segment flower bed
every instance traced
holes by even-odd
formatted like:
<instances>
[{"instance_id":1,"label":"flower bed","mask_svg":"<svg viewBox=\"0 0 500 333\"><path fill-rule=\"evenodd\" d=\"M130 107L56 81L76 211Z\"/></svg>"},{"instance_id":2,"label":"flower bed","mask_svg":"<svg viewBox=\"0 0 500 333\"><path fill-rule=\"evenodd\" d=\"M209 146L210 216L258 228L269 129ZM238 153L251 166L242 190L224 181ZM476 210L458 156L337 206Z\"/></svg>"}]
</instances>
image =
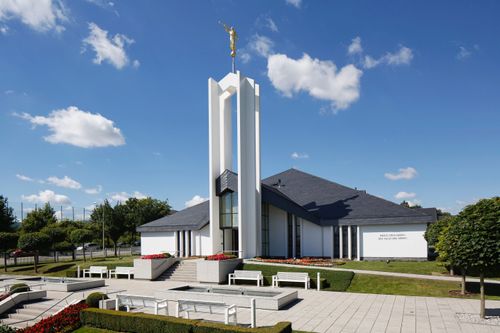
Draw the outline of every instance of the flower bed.
<instances>
[{"instance_id":1,"label":"flower bed","mask_svg":"<svg viewBox=\"0 0 500 333\"><path fill-rule=\"evenodd\" d=\"M216 254L214 255L210 255L205 258L205 260L216 261L228 260L236 258L236 256L232 255L220 254Z\"/></svg>"},{"instance_id":2,"label":"flower bed","mask_svg":"<svg viewBox=\"0 0 500 333\"><path fill-rule=\"evenodd\" d=\"M141 256L141 259L164 259L169 258L172 256L168 253L161 253L159 254L155 254L145 255Z\"/></svg>"},{"instance_id":3,"label":"flower bed","mask_svg":"<svg viewBox=\"0 0 500 333\"><path fill-rule=\"evenodd\" d=\"M62 311L54 315L41 320L41 321L32 326L22 329L15 331L18 333L51 333L56 332L61 333L72 332L77 329L81 326L80 317L80 311L88 307L84 302L79 304L71 305Z\"/></svg>"},{"instance_id":4,"label":"flower bed","mask_svg":"<svg viewBox=\"0 0 500 333\"><path fill-rule=\"evenodd\" d=\"M256 261L270 263L286 264L307 266L326 267L330 267L337 266L345 264L345 261L339 260L333 260L329 258L308 257L298 258L290 258L286 259L276 258L265 258L257 257L252 260Z\"/></svg>"}]
</instances>

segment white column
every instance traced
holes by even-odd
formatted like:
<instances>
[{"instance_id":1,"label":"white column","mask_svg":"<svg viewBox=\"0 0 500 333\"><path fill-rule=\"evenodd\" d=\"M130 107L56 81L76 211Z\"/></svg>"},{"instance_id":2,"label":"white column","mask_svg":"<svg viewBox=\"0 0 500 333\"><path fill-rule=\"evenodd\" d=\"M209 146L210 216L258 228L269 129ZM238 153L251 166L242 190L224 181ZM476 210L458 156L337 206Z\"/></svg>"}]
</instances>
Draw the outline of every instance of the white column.
<instances>
[{"instance_id":1,"label":"white column","mask_svg":"<svg viewBox=\"0 0 500 333\"><path fill-rule=\"evenodd\" d=\"M185 247L184 242L185 244L184 235L184 231L180 231L179 246L180 250L179 257L184 257L185 255Z\"/></svg>"},{"instance_id":2,"label":"white column","mask_svg":"<svg viewBox=\"0 0 500 333\"><path fill-rule=\"evenodd\" d=\"M339 256L342 260L343 256L343 226L339 226Z\"/></svg>"},{"instance_id":3,"label":"white column","mask_svg":"<svg viewBox=\"0 0 500 333\"><path fill-rule=\"evenodd\" d=\"M292 258L295 258L296 256L296 223L295 216L292 215L291 222L292 220Z\"/></svg>"},{"instance_id":4,"label":"white column","mask_svg":"<svg viewBox=\"0 0 500 333\"><path fill-rule=\"evenodd\" d=\"M191 243L191 251L192 255L197 255L196 248L196 240L195 235L193 230L190 231Z\"/></svg>"},{"instance_id":5,"label":"white column","mask_svg":"<svg viewBox=\"0 0 500 333\"><path fill-rule=\"evenodd\" d=\"M351 260L352 260L352 242L351 231L351 227L349 224L348 229L348 259Z\"/></svg>"},{"instance_id":6,"label":"white column","mask_svg":"<svg viewBox=\"0 0 500 333\"><path fill-rule=\"evenodd\" d=\"M358 261L361 260L361 255L360 251L361 247L360 240L361 239L360 234L360 226L357 226L357 230L356 234L357 238L357 259Z\"/></svg>"}]
</instances>

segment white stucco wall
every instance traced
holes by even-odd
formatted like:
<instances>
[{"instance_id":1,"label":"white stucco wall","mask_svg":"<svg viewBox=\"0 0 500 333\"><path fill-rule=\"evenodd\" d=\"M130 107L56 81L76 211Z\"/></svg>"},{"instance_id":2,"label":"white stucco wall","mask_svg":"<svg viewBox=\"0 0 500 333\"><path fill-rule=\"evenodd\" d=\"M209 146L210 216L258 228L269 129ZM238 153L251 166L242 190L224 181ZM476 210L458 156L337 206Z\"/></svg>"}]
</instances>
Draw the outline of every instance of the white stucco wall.
<instances>
[{"instance_id":1,"label":"white stucco wall","mask_svg":"<svg viewBox=\"0 0 500 333\"><path fill-rule=\"evenodd\" d=\"M287 213L284 211L269 204L269 252L270 256L286 256L287 248Z\"/></svg>"},{"instance_id":2,"label":"white stucco wall","mask_svg":"<svg viewBox=\"0 0 500 333\"><path fill-rule=\"evenodd\" d=\"M322 256L325 257L332 257L333 255L333 230L331 226L324 226L323 228L322 226L323 240L323 252Z\"/></svg>"},{"instance_id":3,"label":"white stucco wall","mask_svg":"<svg viewBox=\"0 0 500 333\"><path fill-rule=\"evenodd\" d=\"M141 255L156 254L164 252L168 252L174 255L175 253L175 232L141 232Z\"/></svg>"},{"instance_id":4,"label":"white stucco wall","mask_svg":"<svg viewBox=\"0 0 500 333\"><path fill-rule=\"evenodd\" d=\"M323 244L322 227L318 225L303 219L299 219L302 225L301 246L301 250L302 256L311 256L318 257L322 256L322 248Z\"/></svg>"},{"instance_id":5,"label":"white stucco wall","mask_svg":"<svg viewBox=\"0 0 500 333\"><path fill-rule=\"evenodd\" d=\"M427 258L427 241L423 238L426 228L426 224L403 224L399 225L390 225L360 226L360 234L361 243L360 250L363 258L391 258L395 257L400 258Z\"/></svg>"},{"instance_id":6,"label":"white stucco wall","mask_svg":"<svg viewBox=\"0 0 500 333\"><path fill-rule=\"evenodd\" d=\"M207 225L199 231L200 239L200 245L201 253L198 254L201 255L210 255L214 253L211 253L212 245L210 237L210 232L209 225Z\"/></svg>"}]
</instances>

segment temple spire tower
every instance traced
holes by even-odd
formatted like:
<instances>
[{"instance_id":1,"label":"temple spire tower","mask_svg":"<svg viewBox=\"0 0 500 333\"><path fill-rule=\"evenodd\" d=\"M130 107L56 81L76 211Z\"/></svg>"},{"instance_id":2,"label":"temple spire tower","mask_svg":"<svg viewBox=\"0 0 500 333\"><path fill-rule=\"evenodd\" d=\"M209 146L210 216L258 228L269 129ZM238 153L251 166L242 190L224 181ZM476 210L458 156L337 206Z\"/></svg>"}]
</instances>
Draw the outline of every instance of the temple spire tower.
<instances>
[{"instance_id":1,"label":"temple spire tower","mask_svg":"<svg viewBox=\"0 0 500 333\"><path fill-rule=\"evenodd\" d=\"M230 251L236 254L241 258L249 258L260 255L261 249L260 231L261 227L260 136L260 95L259 86L253 79L246 77L238 71L228 73L222 80L217 81L212 78L208 78L209 144L210 239L212 254ZM237 170L233 170L232 123L232 98L236 98ZM229 176L234 178L237 174L237 187L221 188L221 184L228 180L220 178Z\"/></svg>"}]
</instances>

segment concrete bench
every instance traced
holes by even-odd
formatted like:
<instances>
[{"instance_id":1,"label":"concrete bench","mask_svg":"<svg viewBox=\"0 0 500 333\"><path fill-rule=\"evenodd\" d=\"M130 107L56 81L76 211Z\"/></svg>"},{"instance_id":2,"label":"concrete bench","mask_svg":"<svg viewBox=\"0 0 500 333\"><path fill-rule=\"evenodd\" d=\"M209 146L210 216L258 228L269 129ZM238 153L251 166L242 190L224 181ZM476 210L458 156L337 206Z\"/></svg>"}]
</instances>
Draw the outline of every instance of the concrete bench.
<instances>
[{"instance_id":1,"label":"concrete bench","mask_svg":"<svg viewBox=\"0 0 500 333\"><path fill-rule=\"evenodd\" d=\"M185 312L188 319L189 319L189 312L198 312L214 314L224 314L224 320L225 324L229 324L230 318L233 318L234 324L237 325L237 309L236 305L227 305L222 302L214 302L198 300L178 300L176 306L176 317L180 317L180 312Z\"/></svg>"},{"instance_id":2,"label":"concrete bench","mask_svg":"<svg viewBox=\"0 0 500 333\"><path fill-rule=\"evenodd\" d=\"M130 281L131 275L134 275L134 271L133 267L116 267L115 269L109 270L109 278L112 278L113 274L117 279L119 275L126 275Z\"/></svg>"},{"instance_id":3,"label":"concrete bench","mask_svg":"<svg viewBox=\"0 0 500 333\"><path fill-rule=\"evenodd\" d=\"M236 282L236 280L250 280L257 281L257 286L260 286L264 284L264 281L263 276L261 271L241 270L235 270L234 273L230 273L228 276L228 284L231 285L232 281Z\"/></svg>"},{"instance_id":4,"label":"concrete bench","mask_svg":"<svg viewBox=\"0 0 500 333\"><path fill-rule=\"evenodd\" d=\"M115 310L119 311L120 306L124 305L129 313L131 307L152 308L154 309L154 314L158 314L160 309L165 309L166 316L168 313L168 303L167 299L159 300L152 296L135 295L125 294L118 294L116 298Z\"/></svg>"},{"instance_id":5,"label":"concrete bench","mask_svg":"<svg viewBox=\"0 0 500 333\"><path fill-rule=\"evenodd\" d=\"M102 277L103 279L103 275L108 275L108 270L106 266L90 266L90 268L88 269L84 269L83 272L83 276L84 278L87 274L89 276L87 277L92 277L92 274L99 274L101 279Z\"/></svg>"},{"instance_id":6,"label":"concrete bench","mask_svg":"<svg viewBox=\"0 0 500 333\"><path fill-rule=\"evenodd\" d=\"M273 275L272 278L272 286L275 287L279 287L279 282L290 282L305 283L305 287L306 291L310 286L310 279L308 273L298 272L277 272L277 275Z\"/></svg>"}]
</instances>

